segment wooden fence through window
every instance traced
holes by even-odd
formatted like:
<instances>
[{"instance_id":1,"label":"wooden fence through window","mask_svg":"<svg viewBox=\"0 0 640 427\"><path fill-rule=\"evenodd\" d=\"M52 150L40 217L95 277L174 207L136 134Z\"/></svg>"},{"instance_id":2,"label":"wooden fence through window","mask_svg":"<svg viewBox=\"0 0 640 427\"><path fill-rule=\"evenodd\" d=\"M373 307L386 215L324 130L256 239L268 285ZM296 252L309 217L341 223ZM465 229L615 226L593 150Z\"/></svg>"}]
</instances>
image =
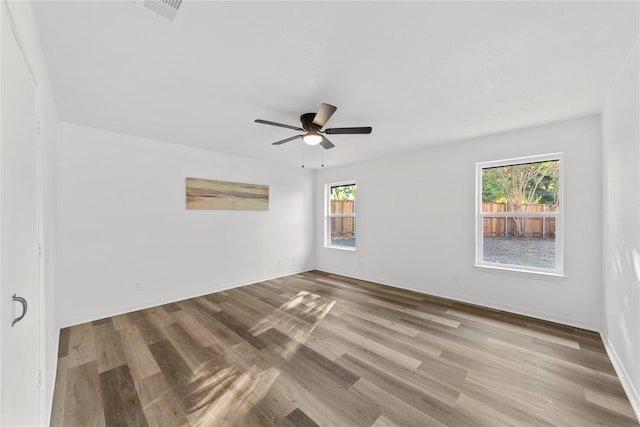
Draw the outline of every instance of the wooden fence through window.
<instances>
[{"instance_id":1,"label":"wooden fence through window","mask_svg":"<svg viewBox=\"0 0 640 427\"><path fill-rule=\"evenodd\" d=\"M331 218L331 239L348 238L355 238L355 222L353 217L342 217L340 218ZM354 213L354 200L331 200L331 213L338 214L350 214Z\"/></svg>"},{"instance_id":2,"label":"wooden fence through window","mask_svg":"<svg viewBox=\"0 0 640 427\"><path fill-rule=\"evenodd\" d=\"M521 236L528 237L547 237L555 236L556 228L556 224L555 217L551 216L547 217L528 217L510 218L498 215L502 212L506 213L506 203L482 202L482 208L485 213L489 212L498 214L496 217L485 217L483 220L483 236L491 237L500 236L512 236L517 235L518 226L517 221L521 222L520 223ZM557 206L548 204L522 204L522 212L558 212Z\"/></svg>"},{"instance_id":3,"label":"wooden fence through window","mask_svg":"<svg viewBox=\"0 0 640 427\"><path fill-rule=\"evenodd\" d=\"M506 203L482 202L483 212L497 213L496 217L484 217L483 222L483 235L489 237L515 235L518 228L516 221L520 221L521 236L528 237L555 237L556 227L555 217L531 217L509 218L498 214L506 212ZM344 238L351 238L355 237L354 218L348 217L331 218L331 237L335 239ZM354 200L331 200L331 212L336 214L349 213L354 213ZM548 204L522 204L523 212L557 212L557 206Z\"/></svg>"}]
</instances>

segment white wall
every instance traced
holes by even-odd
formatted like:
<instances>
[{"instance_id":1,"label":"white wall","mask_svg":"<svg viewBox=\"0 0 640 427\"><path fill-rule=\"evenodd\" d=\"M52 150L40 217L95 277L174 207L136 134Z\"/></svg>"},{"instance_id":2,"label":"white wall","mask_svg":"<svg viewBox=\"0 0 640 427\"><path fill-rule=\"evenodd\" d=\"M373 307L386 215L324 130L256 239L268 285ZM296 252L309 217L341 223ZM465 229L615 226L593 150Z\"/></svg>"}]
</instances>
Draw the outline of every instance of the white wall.
<instances>
[{"instance_id":1,"label":"white wall","mask_svg":"<svg viewBox=\"0 0 640 427\"><path fill-rule=\"evenodd\" d=\"M601 303L601 198L600 117L593 116L574 120L432 147L396 156L318 172L315 183L317 212L316 229L317 249L316 264L319 269L420 291L595 330L599 330ZM477 162L526 156L564 151L565 197L565 278L559 281L538 279L523 275L491 273L474 268L475 252L475 175ZM355 179L358 187L357 230L357 252L349 252L321 247L323 242L322 195L324 183Z\"/></svg>"},{"instance_id":2,"label":"white wall","mask_svg":"<svg viewBox=\"0 0 640 427\"><path fill-rule=\"evenodd\" d=\"M60 325L69 325L249 283L310 269L314 265L313 240L313 175L310 171L173 144L64 123L60 123L58 159L58 289L56 303ZM270 202L268 211L235 211L185 210L185 177L192 177L269 185ZM135 290L135 283L141 283L141 290Z\"/></svg>"},{"instance_id":3,"label":"white wall","mask_svg":"<svg viewBox=\"0 0 640 427\"><path fill-rule=\"evenodd\" d=\"M41 131L37 141L40 147L40 156L37 160L40 164L42 185L40 198L42 218L40 220L43 261L43 265L40 272L42 280L40 292L39 313L43 336L33 338L40 341L40 356L43 370L40 419L43 424L48 424L54 387L57 358L58 334L54 301L55 289L55 262L56 186L57 114L47 67L39 38L37 26L30 2L9 1L7 6L11 12L17 31L37 83L36 91L37 99L36 105L41 121Z\"/></svg>"},{"instance_id":4,"label":"white wall","mask_svg":"<svg viewBox=\"0 0 640 427\"><path fill-rule=\"evenodd\" d=\"M640 169L640 100L639 44L637 40L607 99L603 113L603 271L604 282L603 293L604 306L602 335L611 359L639 418L640 414Z\"/></svg>"}]
</instances>

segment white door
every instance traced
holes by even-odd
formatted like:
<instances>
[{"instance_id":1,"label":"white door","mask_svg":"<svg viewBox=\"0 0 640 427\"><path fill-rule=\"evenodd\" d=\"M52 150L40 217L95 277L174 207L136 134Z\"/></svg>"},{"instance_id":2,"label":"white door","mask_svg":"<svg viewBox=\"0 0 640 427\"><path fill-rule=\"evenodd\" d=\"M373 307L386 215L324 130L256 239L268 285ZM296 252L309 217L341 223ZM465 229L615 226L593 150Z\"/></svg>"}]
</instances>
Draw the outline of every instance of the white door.
<instances>
[{"instance_id":1,"label":"white door","mask_svg":"<svg viewBox=\"0 0 640 427\"><path fill-rule=\"evenodd\" d=\"M38 295L38 264L37 247L38 239L36 141L35 122L36 118L35 85L10 25L6 3L2 1L1 44L1 90L0 189L0 354L1 405L0 426L31 426L39 424L39 360L40 343ZM28 310L24 318L12 326L13 317L22 314L22 304L12 301L13 294L27 301Z\"/></svg>"}]
</instances>

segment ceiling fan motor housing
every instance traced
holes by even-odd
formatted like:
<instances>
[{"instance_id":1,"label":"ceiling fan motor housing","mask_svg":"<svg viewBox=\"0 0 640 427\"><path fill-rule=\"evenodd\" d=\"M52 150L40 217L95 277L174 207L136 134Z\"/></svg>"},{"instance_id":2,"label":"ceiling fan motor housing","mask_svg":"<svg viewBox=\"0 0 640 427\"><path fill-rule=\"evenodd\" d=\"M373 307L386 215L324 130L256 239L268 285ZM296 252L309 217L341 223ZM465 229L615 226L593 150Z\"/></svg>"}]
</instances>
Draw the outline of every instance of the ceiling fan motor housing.
<instances>
[{"instance_id":1,"label":"ceiling fan motor housing","mask_svg":"<svg viewBox=\"0 0 640 427\"><path fill-rule=\"evenodd\" d=\"M313 121L316 115L316 113L305 113L300 116L300 120L302 125L302 128L306 131L312 130L319 131L320 127L313 123Z\"/></svg>"}]
</instances>

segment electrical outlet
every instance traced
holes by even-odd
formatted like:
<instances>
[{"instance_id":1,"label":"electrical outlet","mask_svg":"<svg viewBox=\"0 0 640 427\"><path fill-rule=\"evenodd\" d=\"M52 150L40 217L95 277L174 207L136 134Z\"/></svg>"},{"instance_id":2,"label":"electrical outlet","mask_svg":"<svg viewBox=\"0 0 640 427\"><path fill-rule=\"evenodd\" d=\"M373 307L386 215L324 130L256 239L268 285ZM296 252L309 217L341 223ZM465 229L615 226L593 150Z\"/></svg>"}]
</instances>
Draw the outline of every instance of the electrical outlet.
<instances>
[{"instance_id":1,"label":"electrical outlet","mask_svg":"<svg viewBox=\"0 0 640 427\"><path fill-rule=\"evenodd\" d=\"M141 291L142 287L141 283L140 282L136 282L134 286L134 289L137 291Z\"/></svg>"},{"instance_id":2,"label":"electrical outlet","mask_svg":"<svg viewBox=\"0 0 640 427\"><path fill-rule=\"evenodd\" d=\"M292 257L292 264L295 264L295 257Z\"/></svg>"}]
</instances>

